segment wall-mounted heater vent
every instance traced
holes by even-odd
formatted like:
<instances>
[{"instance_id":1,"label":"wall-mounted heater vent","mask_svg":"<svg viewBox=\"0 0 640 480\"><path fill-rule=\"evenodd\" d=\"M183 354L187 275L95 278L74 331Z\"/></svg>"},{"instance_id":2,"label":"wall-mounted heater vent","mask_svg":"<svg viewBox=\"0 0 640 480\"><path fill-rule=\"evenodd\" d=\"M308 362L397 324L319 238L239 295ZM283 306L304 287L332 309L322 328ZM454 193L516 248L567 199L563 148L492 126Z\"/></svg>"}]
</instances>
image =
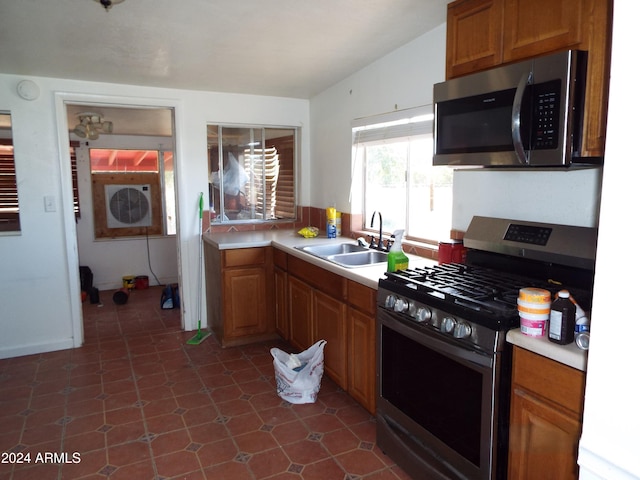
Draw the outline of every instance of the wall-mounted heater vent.
<instances>
[{"instance_id":1,"label":"wall-mounted heater vent","mask_svg":"<svg viewBox=\"0 0 640 480\"><path fill-rule=\"evenodd\" d=\"M105 190L107 217L107 224L108 228L147 227L152 225L151 206L150 185L105 185Z\"/></svg>"}]
</instances>

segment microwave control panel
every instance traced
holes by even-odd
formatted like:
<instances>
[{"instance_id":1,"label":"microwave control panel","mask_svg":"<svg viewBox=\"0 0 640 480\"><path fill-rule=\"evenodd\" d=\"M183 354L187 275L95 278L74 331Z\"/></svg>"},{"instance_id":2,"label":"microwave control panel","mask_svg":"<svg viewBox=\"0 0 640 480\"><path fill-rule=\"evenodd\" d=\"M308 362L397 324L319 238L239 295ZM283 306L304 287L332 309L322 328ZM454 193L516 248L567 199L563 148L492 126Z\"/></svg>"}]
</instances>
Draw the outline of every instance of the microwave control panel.
<instances>
[{"instance_id":1,"label":"microwave control panel","mask_svg":"<svg viewBox=\"0 0 640 480\"><path fill-rule=\"evenodd\" d=\"M558 146L560 126L560 117L559 119L560 107L559 102L561 98L561 81L559 79L551 81L533 85L532 107L533 111L532 136L532 149L556 149Z\"/></svg>"}]
</instances>

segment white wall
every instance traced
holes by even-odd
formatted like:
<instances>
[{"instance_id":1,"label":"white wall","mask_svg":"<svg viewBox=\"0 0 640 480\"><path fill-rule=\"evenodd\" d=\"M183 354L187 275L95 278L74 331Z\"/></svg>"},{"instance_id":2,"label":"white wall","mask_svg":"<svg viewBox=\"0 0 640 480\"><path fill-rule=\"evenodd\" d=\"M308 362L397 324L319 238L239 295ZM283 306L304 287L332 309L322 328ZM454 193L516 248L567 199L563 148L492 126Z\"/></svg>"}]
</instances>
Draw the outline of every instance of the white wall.
<instances>
[{"instance_id":1,"label":"white wall","mask_svg":"<svg viewBox=\"0 0 640 480\"><path fill-rule=\"evenodd\" d=\"M458 170L454 171L452 229L466 231L473 216L478 215L528 221L534 221L590 227L597 227L598 222L602 171L601 167L572 169L520 169L510 170L482 169Z\"/></svg>"},{"instance_id":2,"label":"white wall","mask_svg":"<svg viewBox=\"0 0 640 480\"><path fill-rule=\"evenodd\" d=\"M579 450L580 479L593 479L620 480L640 479L640 416L638 409L640 402L640 375L638 371L638 351L639 341L635 298L640 261L636 250L635 225L638 221L640 165L635 144L637 123L632 116L640 107L640 99L637 94L637 66L628 60L635 54L634 48L637 43L637 20L640 16L640 3L628 1L615 2L609 111L596 268L591 328L592 332L588 363L583 431ZM628 248L622 239L630 239Z\"/></svg>"},{"instance_id":3,"label":"white wall","mask_svg":"<svg viewBox=\"0 0 640 480\"><path fill-rule=\"evenodd\" d=\"M354 119L432 104L433 84L444 80L445 64L445 40L446 28L443 24L375 62L311 99L311 111L312 161L310 172L313 179L311 195L311 206L322 208L335 203L339 211L352 212L349 197L351 185L351 123Z\"/></svg>"},{"instance_id":4,"label":"white wall","mask_svg":"<svg viewBox=\"0 0 640 480\"><path fill-rule=\"evenodd\" d=\"M206 123L251 123L302 126L301 143L302 173L308 176L309 153L309 102L305 100L153 88L130 85L107 84L38 77L30 77L40 88L40 97L33 101L22 100L16 93L16 86L24 77L0 74L0 110L11 111L12 117L22 231L20 236L0 236L0 289L3 293L3 306L0 316L0 358L79 346L82 338L79 295L78 258L75 221L73 217L71 183L68 165L68 140L64 102L96 104L158 106L176 109L176 158L178 201L178 224L179 271L185 329L192 330L197 327L196 298L198 249L197 202L199 192L207 192L207 162ZM52 195L58 208L55 212L44 212L44 195ZM301 204L308 204L307 190L302 189Z\"/></svg>"}]
</instances>

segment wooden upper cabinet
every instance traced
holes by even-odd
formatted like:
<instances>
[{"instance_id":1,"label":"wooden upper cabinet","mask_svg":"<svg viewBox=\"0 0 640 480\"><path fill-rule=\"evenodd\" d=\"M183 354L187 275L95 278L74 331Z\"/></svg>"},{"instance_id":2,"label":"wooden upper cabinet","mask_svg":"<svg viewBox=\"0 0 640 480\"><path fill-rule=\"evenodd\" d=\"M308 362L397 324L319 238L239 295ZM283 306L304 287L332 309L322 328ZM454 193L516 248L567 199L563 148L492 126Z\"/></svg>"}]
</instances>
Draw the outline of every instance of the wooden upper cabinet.
<instances>
[{"instance_id":1,"label":"wooden upper cabinet","mask_svg":"<svg viewBox=\"0 0 640 480\"><path fill-rule=\"evenodd\" d=\"M583 156L604 156L608 105L612 34L613 0L584 0L589 13L583 27L589 33L584 35L584 41L580 48L588 51L588 59L584 122L583 127Z\"/></svg>"},{"instance_id":2,"label":"wooden upper cabinet","mask_svg":"<svg viewBox=\"0 0 640 480\"><path fill-rule=\"evenodd\" d=\"M537 0L533 2L529 0L504 0L503 57L503 62L508 63L529 58L556 51L580 48L583 42L583 27L587 16L584 0Z\"/></svg>"},{"instance_id":3,"label":"wooden upper cabinet","mask_svg":"<svg viewBox=\"0 0 640 480\"><path fill-rule=\"evenodd\" d=\"M447 29L446 72L447 79L486 69L502 63L502 23L503 11L502 0L462 0L448 4Z\"/></svg>"},{"instance_id":4,"label":"wooden upper cabinet","mask_svg":"<svg viewBox=\"0 0 640 480\"><path fill-rule=\"evenodd\" d=\"M450 79L488 69L492 67L569 49L586 50L588 54L581 156L587 157L602 157L604 153L608 99L613 0L458 0L448 4L447 27L446 79Z\"/></svg>"}]
</instances>

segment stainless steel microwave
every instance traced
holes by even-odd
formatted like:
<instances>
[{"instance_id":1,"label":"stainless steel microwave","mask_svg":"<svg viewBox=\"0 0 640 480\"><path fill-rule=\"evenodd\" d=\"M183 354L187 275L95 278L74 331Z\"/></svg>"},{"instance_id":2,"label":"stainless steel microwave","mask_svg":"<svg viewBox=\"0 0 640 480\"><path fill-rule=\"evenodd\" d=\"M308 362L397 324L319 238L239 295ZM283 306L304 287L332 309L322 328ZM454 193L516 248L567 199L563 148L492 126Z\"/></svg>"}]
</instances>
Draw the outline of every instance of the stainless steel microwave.
<instances>
[{"instance_id":1,"label":"stainless steel microwave","mask_svg":"<svg viewBox=\"0 0 640 480\"><path fill-rule=\"evenodd\" d=\"M587 52L570 50L504 66L439 83L434 85L434 165L529 166L568 166L574 163L597 163L596 159L580 158Z\"/></svg>"}]
</instances>

